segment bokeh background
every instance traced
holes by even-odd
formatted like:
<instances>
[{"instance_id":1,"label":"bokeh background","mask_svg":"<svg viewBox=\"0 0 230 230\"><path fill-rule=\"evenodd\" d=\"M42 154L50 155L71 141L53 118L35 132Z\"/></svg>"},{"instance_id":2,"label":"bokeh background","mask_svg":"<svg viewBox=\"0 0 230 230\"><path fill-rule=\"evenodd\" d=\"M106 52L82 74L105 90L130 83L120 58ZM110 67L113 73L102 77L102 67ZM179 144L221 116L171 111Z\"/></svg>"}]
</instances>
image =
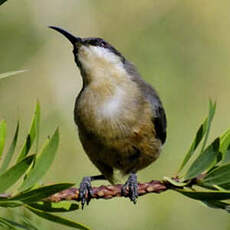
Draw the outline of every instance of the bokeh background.
<instances>
[{"instance_id":1,"label":"bokeh background","mask_svg":"<svg viewBox=\"0 0 230 230\"><path fill-rule=\"evenodd\" d=\"M161 155L158 161L139 173L139 181L147 181L154 179L160 179L164 176L173 176L190 144L196 130L206 114L208 109L208 99L211 98L217 101L217 111L211 133L211 139L220 134L230 126L230 38L230 1L224 0L219 1L211 0L144 0L138 1L128 0L124 1L90 0L42 0L38 1L24 0L10 0L0 7L0 73L27 68L28 72L8 78L0 80L0 119L6 119L9 128L8 137L12 136L18 118L22 121L21 141L29 127L36 99L40 101L42 111L41 130L41 142L59 126L61 133L61 141L58 154L51 169L44 179L43 183L58 182L79 182L83 176L97 174L97 170L88 159L81 147L73 120L73 107L75 98L81 87L82 81L73 59L72 48L65 38L59 34L47 28L48 25L60 26L81 37L99 36L110 42L132 62L136 64L144 79L152 84L160 94L167 113L168 121L168 138ZM225 212L204 207L201 203L185 198L181 195L173 192L166 192L159 195L148 195L140 198L135 206L126 199L115 199L108 201L94 201L83 211L77 211L67 215L75 220L85 224L93 229L107 230L168 229L172 230L176 229L191 230L195 229L224 230L230 228L230 216ZM35 218L40 229L69 229L62 226L57 225ZM12 213L4 212L9 217Z\"/></svg>"}]
</instances>

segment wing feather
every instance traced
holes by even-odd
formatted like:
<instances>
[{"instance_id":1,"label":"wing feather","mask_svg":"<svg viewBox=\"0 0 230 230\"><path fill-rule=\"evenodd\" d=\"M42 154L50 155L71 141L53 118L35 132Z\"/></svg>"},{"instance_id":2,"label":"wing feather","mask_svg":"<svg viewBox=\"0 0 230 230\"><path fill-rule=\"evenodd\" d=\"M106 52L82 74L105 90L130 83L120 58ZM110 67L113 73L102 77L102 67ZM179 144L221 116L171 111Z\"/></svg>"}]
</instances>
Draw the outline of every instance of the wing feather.
<instances>
[{"instance_id":1,"label":"wing feather","mask_svg":"<svg viewBox=\"0 0 230 230\"><path fill-rule=\"evenodd\" d=\"M124 65L126 69L127 72L132 76L132 80L137 83L145 98L148 100L152 107L152 121L154 124L155 129L156 133L156 137L161 140L162 144L164 144L166 139L167 133L166 129L167 127L167 121L165 112L163 106L159 97L155 89L150 85L143 80L140 75L136 69L134 65L133 65L127 61L125 61Z\"/></svg>"}]
</instances>

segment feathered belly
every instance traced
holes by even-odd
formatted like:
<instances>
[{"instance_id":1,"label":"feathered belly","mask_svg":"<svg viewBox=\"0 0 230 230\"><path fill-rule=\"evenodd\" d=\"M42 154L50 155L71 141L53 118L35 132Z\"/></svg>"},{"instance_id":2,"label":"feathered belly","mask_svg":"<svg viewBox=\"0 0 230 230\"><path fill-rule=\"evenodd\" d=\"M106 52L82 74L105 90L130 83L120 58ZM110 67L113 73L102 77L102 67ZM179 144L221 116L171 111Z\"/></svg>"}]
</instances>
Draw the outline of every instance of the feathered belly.
<instances>
[{"instance_id":1,"label":"feathered belly","mask_svg":"<svg viewBox=\"0 0 230 230\"><path fill-rule=\"evenodd\" d=\"M146 167L158 158L161 144L159 140L155 138L153 130L138 130L137 128L132 130L129 135L125 137L105 136L103 138L91 133L91 134L84 132L80 132L81 141L86 152L90 159L105 176L112 182L116 182L123 176L131 172L135 172Z\"/></svg>"}]
</instances>

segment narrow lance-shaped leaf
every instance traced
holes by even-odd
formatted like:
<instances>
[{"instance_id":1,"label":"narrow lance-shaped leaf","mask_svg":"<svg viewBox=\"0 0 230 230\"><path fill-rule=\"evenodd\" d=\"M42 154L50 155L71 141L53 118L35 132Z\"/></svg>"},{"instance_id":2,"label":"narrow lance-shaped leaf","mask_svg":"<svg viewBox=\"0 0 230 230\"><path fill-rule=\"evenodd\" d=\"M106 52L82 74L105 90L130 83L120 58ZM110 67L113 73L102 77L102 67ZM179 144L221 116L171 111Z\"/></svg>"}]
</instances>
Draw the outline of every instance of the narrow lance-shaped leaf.
<instances>
[{"instance_id":1,"label":"narrow lance-shaped leaf","mask_svg":"<svg viewBox=\"0 0 230 230\"><path fill-rule=\"evenodd\" d=\"M0 122L0 157L1 159L1 155L2 155L5 143L6 133L6 123L4 120Z\"/></svg>"},{"instance_id":2,"label":"narrow lance-shaped leaf","mask_svg":"<svg viewBox=\"0 0 230 230\"><path fill-rule=\"evenodd\" d=\"M222 162L225 163L229 162L230 160L230 130L227 130L220 138L220 151L222 154Z\"/></svg>"},{"instance_id":3,"label":"narrow lance-shaped leaf","mask_svg":"<svg viewBox=\"0 0 230 230\"><path fill-rule=\"evenodd\" d=\"M23 205L23 203L19 201L12 201L8 199L4 200L0 200L0 207L18 207Z\"/></svg>"},{"instance_id":4,"label":"narrow lance-shaped leaf","mask_svg":"<svg viewBox=\"0 0 230 230\"><path fill-rule=\"evenodd\" d=\"M191 191L187 191L183 189L176 189L174 190L186 196L196 200L226 200L230 199L230 192L228 191L224 192L220 191L210 191L206 192Z\"/></svg>"},{"instance_id":5,"label":"narrow lance-shaped leaf","mask_svg":"<svg viewBox=\"0 0 230 230\"><path fill-rule=\"evenodd\" d=\"M29 167L33 161L34 157L34 155L30 155L32 156L29 156L23 160L19 162L15 165L7 170L7 171L0 175L0 193L2 193L4 192L10 187L18 181L18 180L25 172Z\"/></svg>"},{"instance_id":6,"label":"narrow lance-shaped leaf","mask_svg":"<svg viewBox=\"0 0 230 230\"><path fill-rule=\"evenodd\" d=\"M11 200L19 200L24 202L25 203L36 202L46 198L50 196L51 195L64 190L68 188L73 186L75 184L67 183L60 183L62 184L57 184L53 185L45 186L25 192L18 194L11 198Z\"/></svg>"},{"instance_id":7,"label":"narrow lance-shaped leaf","mask_svg":"<svg viewBox=\"0 0 230 230\"><path fill-rule=\"evenodd\" d=\"M89 230L89 228L81 224L76 222L69 219L64 218L56 215L44 212L33 208L29 206L26 206L30 211L39 216L50 221L74 228L84 230Z\"/></svg>"},{"instance_id":8,"label":"narrow lance-shaped leaf","mask_svg":"<svg viewBox=\"0 0 230 230\"><path fill-rule=\"evenodd\" d=\"M0 74L0 79L1 79L15 75L21 73L28 71L26 70L20 70L18 71L13 71ZM0 0L0 5L4 3L6 0Z\"/></svg>"},{"instance_id":9,"label":"narrow lance-shaped leaf","mask_svg":"<svg viewBox=\"0 0 230 230\"><path fill-rule=\"evenodd\" d=\"M230 204L220 201L216 200L212 200L206 201L208 200L202 200L204 201L200 201L209 207L211 208L222 209L228 212L229 214L230 212Z\"/></svg>"},{"instance_id":10,"label":"narrow lance-shaped leaf","mask_svg":"<svg viewBox=\"0 0 230 230\"><path fill-rule=\"evenodd\" d=\"M11 229L21 229L30 230L30 228L26 227L28 226L23 225L11 220L1 217L0 218L0 222L4 223L5 225Z\"/></svg>"},{"instance_id":11,"label":"narrow lance-shaped leaf","mask_svg":"<svg viewBox=\"0 0 230 230\"><path fill-rule=\"evenodd\" d=\"M201 182L204 185L210 186L215 185L221 185L225 184L230 183L230 164L226 164L226 165L219 166L219 167L215 169L205 176Z\"/></svg>"},{"instance_id":12,"label":"narrow lance-shaped leaf","mask_svg":"<svg viewBox=\"0 0 230 230\"><path fill-rule=\"evenodd\" d=\"M215 113L216 104L212 104L211 100L209 103L209 112L208 116L204 121L199 128L193 141L182 163L177 173L178 175L190 159L195 152L195 151L205 135L205 139L202 146L202 152L206 144L207 139L211 124L213 118Z\"/></svg>"},{"instance_id":13,"label":"narrow lance-shaped leaf","mask_svg":"<svg viewBox=\"0 0 230 230\"><path fill-rule=\"evenodd\" d=\"M5 218L0 217L0 227L2 227L2 229L6 229L15 230L16 228L12 225L8 223L8 222L3 219Z\"/></svg>"},{"instance_id":14,"label":"narrow lance-shaped leaf","mask_svg":"<svg viewBox=\"0 0 230 230\"><path fill-rule=\"evenodd\" d=\"M194 153L199 144L204 136L207 130L207 123L208 119L204 119L206 120L201 125L198 130L194 139L185 157L178 171L178 173L183 169L186 164L190 159Z\"/></svg>"},{"instance_id":15,"label":"narrow lance-shaped leaf","mask_svg":"<svg viewBox=\"0 0 230 230\"><path fill-rule=\"evenodd\" d=\"M226 151L230 143L230 129L226 131L220 138L220 152L223 153Z\"/></svg>"},{"instance_id":16,"label":"narrow lance-shaped leaf","mask_svg":"<svg viewBox=\"0 0 230 230\"><path fill-rule=\"evenodd\" d=\"M188 170L185 176L185 180L194 178L198 176L198 175L202 173L206 170L210 169L210 168L217 159L217 157L219 153L219 138L216 138L214 142L206 148L206 150L199 155L197 159L196 159Z\"/></svg>"},{"instance_id":17,"label":"narrow lance-shaped leaf","mask_svg":"<svg viewBox=\"0 0 230 230\"><path fill-rule=\"evenodd\" d=\"M228 184L222 184L221 186L217 186L220 187L221 189L230 190L230 183L226 183Z\"/></svg>"},{"instance_id":18,"label":"narrow lance-shaped leaf","mask_svg":"<svg viewBox=\"0 0 230 230\"><path fill-rule=\"evenodd\" d=\"M14 137L7 153L6 152L6 157L5 155L4 160L0 169L0 174L6 170L10 162L15 151L15 148L17 143L19 128L19 123L18 121Z\"/></svg>"},{"instance_id":19,"label":"narrow lance-shaped leaf","mask_svg":"<svg viewBox=\"0 0 230 230\"><path fill-rule=\"evenodd\" d=\"M8 0L0 0L0 5L1 5Z\"/></svg>"},{"instance_id":20,"label":"narrow lance-shaped leaf","mask_svg":"<svg viewBox=\"0 0 230 230\"><path fill-rule=\"evenodd\" d=\"M226 151L223 159L223 163L229 163L230 161L230 145L229 145Z\"/></svg>"},{"instance_id":21,"label":"narrow lance-shaped leaf","mask_svg":"<svg viewBox=\"0 0 230 230\"><path fill-rule=\"evenodd\" d=\"M70 201L64 201L60 202L45 202L31 203L30 206L36 209L47 212L67 212L74 211L78 209L79 209L79 205L75 203L71 203Z\"/></svg>"},{"instance_id":22,"label":"narrow lance-shaped leaf","mask_svg":"<svg viewBox=\"0 0 230 230\"><path fill-rule=\"evenodd\" d=\"M36 107L33 118L29 133L24 144L20 153L18 157L17 162L18 162L24 158L29 152L36 138L38 138L39 134L39 130L40 114L40 106L38 102L37 101ZM37 145L36 148L37 150Z\"/></svg>"},{"instance_id":23,"label":"narrow lance-shaped leaf","mask_svg":"<svg viewBox=\"0 0 230 230\"><path fill-rule=\"evenodd\" d=\"M41 152L37 155L36 156L35 162L33 167L31 167L28 173L19 190L22 191L27 189L34 185L36 183L43 177L50 167L55 157L57 151L59 140L59 135L58 128L50 139L48 139Z\"/></svg>"},{"instance_id":24,"label":"narrow lance-shaped leaf","mask_svg":"<svg viewBox=\"0 0 230 230\"><path fill-rule=\"evenodd\" d=\"M190 181L186 182L182 182L178 181L173 178L168 177L164 177L164 180L177 187L182 187L186 186L189 182Z\"/></svg>"},{"instance_id":25,"label":"narrow lance-shaped leaf","mask_svg":"<svg viewBox=\"0 0 230 230\"><path fill-rule=\"evenodd\" d=\"M30 230L40 230L40 227L35 223L32 223L32 220L28 217L24 215L20 218L22 219L21 222L28 227L29 227ZM35 225L36 224L36 227Z\"/></svg>"},{"instance_id":26,"label":"narrow lance-shaped leaf","mask_svg":"<svg viewBox=\"0 0 230 230\"><path fill-rule=\"evenodd\" d=\"M35 154L37 154L39 149L39 140L40 124L40 105L38 99L36 104L38 108L37 117L35 125L35 146L36 144L35 149Z\"/></svg>"},{"instance_id":27,"label":"narrow lance-shaped leaf","mask_svg":"<svg viewBox=\"0 0 230 230\"><path fill-rule=\"evenodd\" d=\"M216 103L212 103L211 99L209 102L209 112L207 124L207 131L206 131L203 143L201 150L202 153L205 148L207 141L209 133L211 126L212 121L215 113L216 107Z\"/></svg>"}]
</instances>

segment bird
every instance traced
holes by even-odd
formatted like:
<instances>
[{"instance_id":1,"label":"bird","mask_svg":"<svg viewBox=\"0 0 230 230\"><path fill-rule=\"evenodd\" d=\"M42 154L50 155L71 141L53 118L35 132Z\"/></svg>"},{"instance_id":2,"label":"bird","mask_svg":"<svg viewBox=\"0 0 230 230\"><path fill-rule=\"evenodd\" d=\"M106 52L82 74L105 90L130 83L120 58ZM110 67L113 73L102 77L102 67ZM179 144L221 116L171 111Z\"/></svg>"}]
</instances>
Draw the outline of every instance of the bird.
<instances>
[{"instance_id":1,"label":"bird","mask_svg":"<svg viewBox=\"0 0 230 230\"><path fill-rule=\"evenodd\" d=\"M93 194L91 182L95 180L105 179L114 184L122 182L122 187L121 192L128 197L135 204L138 197L138 190L137 171L143 169L151 164L159 157L162 147L166 140L166 135L167 123L165 111L161 101L155 89L142 78L134 64L128 61L113 45L101 38L95 37L83 38L74 36L69 32L59 27L53 26L48 26L52 29L60 33L69 40L73 47L73 53L76 64L80 71L82 79L82 88L75 101L74 114L74 120L78 128L79 137L84 150L92 162L99 170L102 174L94 176L87 176L82 179L79 190L79 196L83 210L84 205L88 204Z\"/></svg>"}]
</instances>

